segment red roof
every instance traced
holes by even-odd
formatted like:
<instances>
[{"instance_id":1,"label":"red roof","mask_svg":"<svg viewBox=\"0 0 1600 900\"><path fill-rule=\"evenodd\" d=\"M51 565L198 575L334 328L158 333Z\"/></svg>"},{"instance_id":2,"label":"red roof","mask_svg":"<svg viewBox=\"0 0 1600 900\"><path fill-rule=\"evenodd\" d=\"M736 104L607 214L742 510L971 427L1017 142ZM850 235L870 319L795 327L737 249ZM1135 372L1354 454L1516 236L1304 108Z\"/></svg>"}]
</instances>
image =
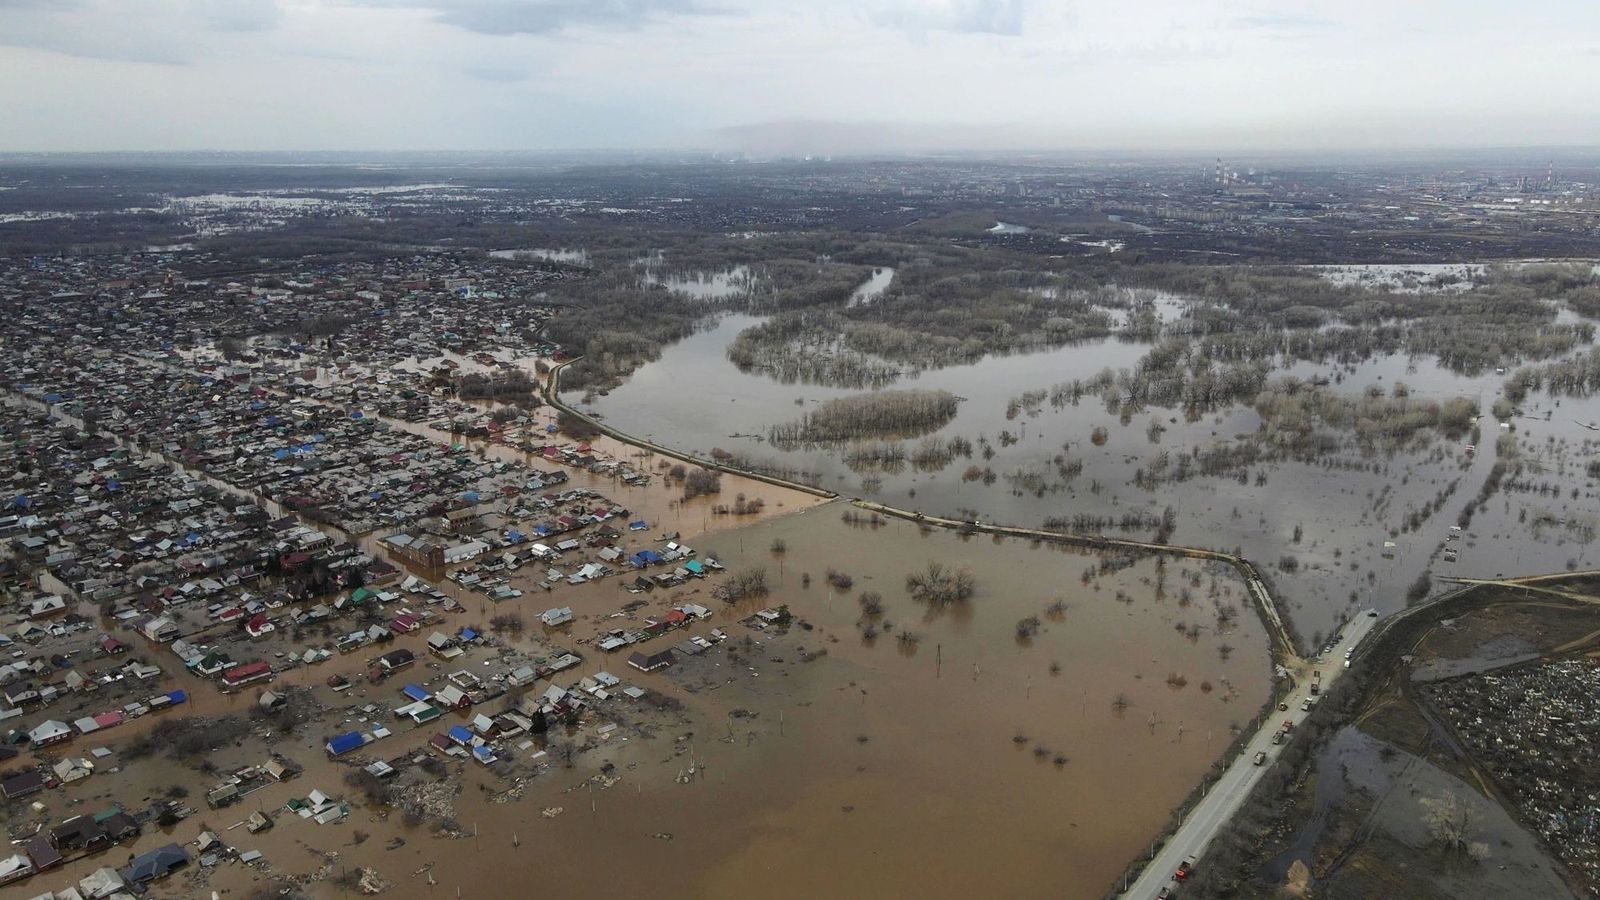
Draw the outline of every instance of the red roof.
<instances>
[{"instance_id":1,"label":"red roof","mask_svg":"<svg viewBox=\"0 0 1600 900\"><path fill-rule=\"evenodd\" d=\"M267 661L259 661L238 666L224 672L222 677L226 681L237 681L270 673L271 667Z\"/></svg>"}]
</instances>

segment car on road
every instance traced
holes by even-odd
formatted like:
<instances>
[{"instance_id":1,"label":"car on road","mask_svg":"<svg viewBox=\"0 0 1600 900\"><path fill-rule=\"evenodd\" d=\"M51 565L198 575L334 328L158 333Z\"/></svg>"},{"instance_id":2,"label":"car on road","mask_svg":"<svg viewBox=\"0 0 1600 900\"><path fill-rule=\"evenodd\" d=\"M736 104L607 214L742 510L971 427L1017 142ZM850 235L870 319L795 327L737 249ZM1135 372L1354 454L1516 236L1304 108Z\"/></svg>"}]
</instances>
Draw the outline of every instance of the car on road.
<instances>
[{"instance_id":1,"label":"car on road","mask_svg":"<svg viewBox=\"0 0 1600 900\"><path fill-rule=\"evenodd\" d=\"M1301 706L1302 710L1306 711L1310 711L1313 707L1316 701L1313 697L1308 697L1303 699Z\"/></svg>"},{"instance_id":2,"label":"car on road","mask_svg":"<svg viewBox=\"0 0 1600 900\"><path fill-rule=\"evenodd\" d=\"M1263 766L1267 758L1267 753L1263 750L1259 750L1254 754L1253 764L1256 766Z\"/></svg>"},{"instance_id":3,"label":"car on road","mask_svg":"<svg viewBox=\"0 0 1600 900\"><path fill-rule=\"evenodd\" d=\"M1378 614L1376 610L1369 610L1367 614L1368 618L1377 618Z\"/></svg>"},{"instance_id":4,"label":"car on road","mask_svg":"<svg viewBox=\"0 0 1600 900\"><path fill-rule=\"evenodd\" d=\"M1171 886L1164 886L1158 894L1155 900L1168 900L1174 896Z\"/></svg>"}]
</instances>

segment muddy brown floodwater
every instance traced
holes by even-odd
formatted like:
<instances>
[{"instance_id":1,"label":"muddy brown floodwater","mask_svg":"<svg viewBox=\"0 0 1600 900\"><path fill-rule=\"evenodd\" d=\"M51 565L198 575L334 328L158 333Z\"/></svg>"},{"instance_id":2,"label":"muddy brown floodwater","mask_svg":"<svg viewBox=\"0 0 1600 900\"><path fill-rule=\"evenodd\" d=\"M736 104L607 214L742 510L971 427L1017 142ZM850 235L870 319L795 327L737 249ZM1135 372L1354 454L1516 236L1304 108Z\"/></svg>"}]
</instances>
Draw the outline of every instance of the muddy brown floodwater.
<instances>
[{"instance_id":1,"label":"muddy brown floodwater","mask_svg":"<svg viewBox=\"0 0 1600 900\"><path fill-rule=\"evenodd\" d=\"M651 599L651 607L693 599L715 607L714 618L687 633L721 627L732 640L663 672L645 675L589 648L583 669L556 677L564 685L603 668L682 702L682 714L655 714L647 727L622 729L565 767L557 763L508 803L491 795L510 786L477 765L467 766L455 818L468 836L454 841L357 812L346 827L286 821L273 836L279 871L308 868L303 841L340 850L340 865L374 865L403 897L497 897L534 880L574 897L648 895L664 898L759 896L1102 896L1231 740L1230 725L1249 721L1267 697L1270 666L1265 635L1232 571L1191 561L1147 558L1082 583L1101 558L1058 547L921 529L908 521L856 527L840 520L846 505L833 503L715 536L719 551L734 570L760 566L768 571L771 595L734 606L711 602L706 585ZM932 560L972 569L978 592L966 603L932 612L907 596L904 577ZM553 592L579 614L572 640L614 627L604 616L629 598L612 580ZM802 622L781 634L754 630L739 621L758 608L782 604ZM882 593L884 636L863 638L859 594ZM339 787L337 766L313 758L300 793L317 784ZM1019 641L1017 621L1034 614L1042 621L1038 635ZM830 589L824 576L829 568L852 576L851 590ZM387 755L425 740L424 729L397 736ZM614 764L615 784L588 785L604 763ZM1219 606L1235 610L1230 625L1218 627ZM350 826L374 836L351 847ZM404 848L385 849L393 833L407 838ZM434 885L413 874L430 863ZM903 629L917 633L914 645L895 637ZM312 891L335 897L333 885L320 883ZM780 557L770 551L776 538L788 547Z\"/></svg>"}]
</instances>

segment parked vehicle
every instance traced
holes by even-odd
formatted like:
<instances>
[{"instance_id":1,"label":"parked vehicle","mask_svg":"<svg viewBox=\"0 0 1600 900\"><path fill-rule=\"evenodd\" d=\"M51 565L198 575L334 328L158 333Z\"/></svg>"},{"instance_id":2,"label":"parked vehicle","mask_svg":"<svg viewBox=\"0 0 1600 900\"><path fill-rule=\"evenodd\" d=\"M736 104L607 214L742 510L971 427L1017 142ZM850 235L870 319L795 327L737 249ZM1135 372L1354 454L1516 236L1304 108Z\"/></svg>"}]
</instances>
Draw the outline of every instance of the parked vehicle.
<instances>
[{"instance_id":1,"label":"parked vehicle","mask_svg":"<svg viewBox=\"0 0 1600 900\"><path fill-rule=\"evenodd\" d=\"M1181 881L1185 881L1193 872L1198 860L1196 856L1190 854L1180 865L1173 876L1175 880Z\"/></svg>"}]
</instances>

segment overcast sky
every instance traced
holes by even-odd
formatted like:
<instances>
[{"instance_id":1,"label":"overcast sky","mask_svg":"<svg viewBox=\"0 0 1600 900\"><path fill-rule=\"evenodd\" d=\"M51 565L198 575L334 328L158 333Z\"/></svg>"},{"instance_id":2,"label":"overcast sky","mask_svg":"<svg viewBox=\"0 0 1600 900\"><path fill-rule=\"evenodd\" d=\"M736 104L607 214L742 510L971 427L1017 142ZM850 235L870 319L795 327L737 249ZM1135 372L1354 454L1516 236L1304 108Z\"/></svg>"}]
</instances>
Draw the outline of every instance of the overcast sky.
<instances>
[{"instance_id":1,"label":"overcast sky","mask_svg":"<svg viewBox=\"0 0 1600 900\"><path fill-rule=\"evenodd\" d=\"M1346 0L1331 2L1198 0L0 0L0 150L372 150L686 147L767 151L1144 148L1158 150L1361 148L1600 143L1600 2L1591 0Z\"/></svg>"}]
</instances>

